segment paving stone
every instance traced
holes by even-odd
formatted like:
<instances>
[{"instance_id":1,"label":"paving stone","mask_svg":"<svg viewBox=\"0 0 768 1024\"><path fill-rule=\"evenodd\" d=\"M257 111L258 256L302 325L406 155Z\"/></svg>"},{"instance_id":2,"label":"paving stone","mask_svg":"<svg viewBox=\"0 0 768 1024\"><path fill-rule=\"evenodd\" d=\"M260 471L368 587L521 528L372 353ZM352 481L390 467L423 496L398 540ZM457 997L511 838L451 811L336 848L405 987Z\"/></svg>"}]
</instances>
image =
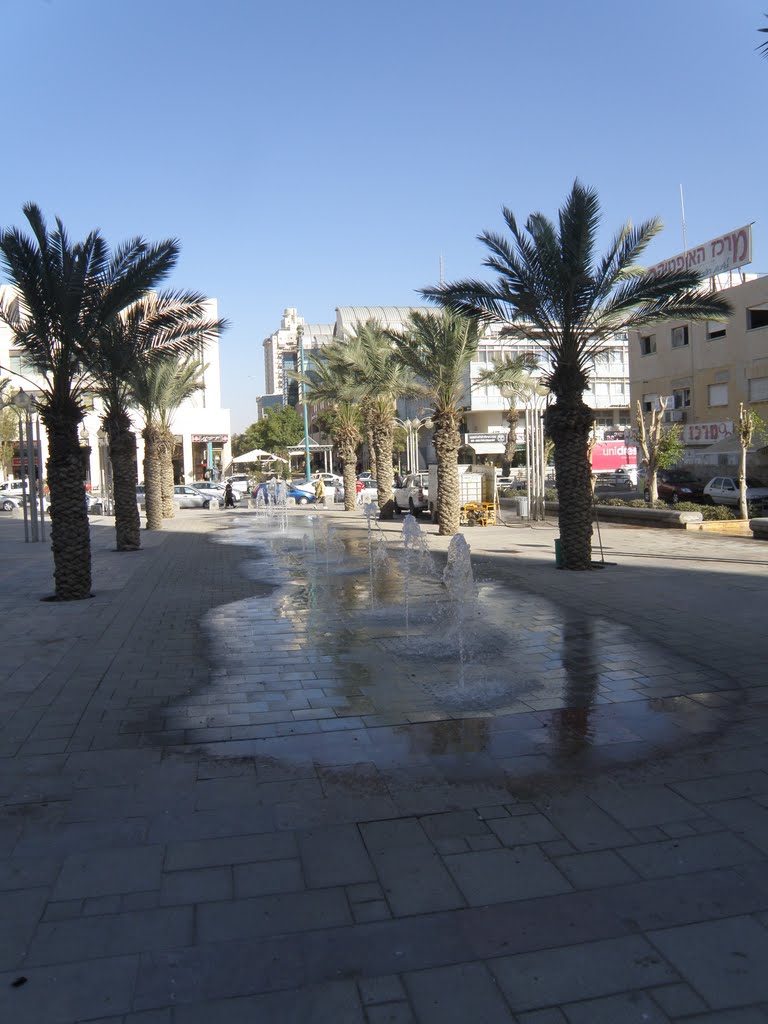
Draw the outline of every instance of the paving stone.
<instances>
[{"instance_id":1,"label":"paving stone","mask_svg":"<svg viewBox=\"0 0 768 1024\"><path fill-rule=\"evenodd\" d=\"M0 899L0 970L12 969L21 959L40 919L47 897L47 890L43 888L33 888L4 893Z\"/></svg>"},{"instance_id":2,"label":"paving stone","mask_svg":"<svg viewBox=\"0 0 768 1024\"><path fill-rule=\"evenodd\" d=\"M529 814L497 819L490 822L491 828L505 846L518 846L530 843L542 843L552 841L561 841L562 837L560 833L547 818L540 814Z\"/></svg>"},{"instance_id":3,"label":"paving stone","mask_svg":"<svg viewBox=\"0 0 768 1024\"><path fill-rule=\"evenodd\" d=\"M688 837L621 849L621 854L640 875L647 878L677 875L719 867L727 867L759 860L761 855L751 846L729 833L716 833L710 835Z\"/></svg>"},{"instance_id":4,"label":"paving stone","mask_svg":"<svg viewBox=\"0 0 768 1024\"><path fill-rule=\"evenodd\" d=\"M512 1014L493 977L482 963L464 963L442 968L406 974L403 979L411 999L419 1024L465 1024L470 1020L475 1024L500 1024L504 1021L514 1021Z\"/></svg>"},{"instance_id":5,"label":"paving stone","mask_svg":"<svg viewBox=\"0 0 768 1024\"><path fill-rule=\"evenodd\" d=\"M51 901L46 905L43 920L50 921L66 920L74 917L78 917L82 914L84 901L79 900Z\"/></svg>"},{"instance_id":6,"label":"paving stone","mask_svg":"<svg viewBox=\"0 0 768 1024\"><path fill-rule=\"evenodd\" d=\"M434 840L451 837L464 837L489 834L489 827L485 820L474 810L467 810L428 815L421 817L419 821L427 836Z\"/></svg>"},{"instance_id":7,"label":"paving stone","mask_svg":"<svg viewBox=\"0 0 768 1024\"><path fill-rule=\"evenodd\" d=\"M768 1019L768 1010L757 1008L746 1008L740 1009L720 1010L714 1013L706 1013L685 1018L685 1024L764 1024Z\"/></svg>"},{"instance_id":8,"label":"paving stone","mask_svg":"<svg viewBox=\"0 0 768 1024\"><path fill-rule=\"evenodd\" d=\"M638 990L678 979L675 972L649 943L640 937L631 936L609 940L520 954L491 961L489 965L514 1011L524 1011L617 993L627 989Z\"/></svg>"},{"instance_id":9,"label":"paving stone","mask_svg":"<svg viewBox=\"0 0 768 1024\"><path fill-rule=\"evenodd\" d=\"M352 905L352 913L355 923L385 920L392 916L389 906L385 900L379 900L356 904Z\"/></svg>"},{"instance_id":10,"label":"paving stone","mask_svg":"<svg viewBox=\"0 0 768 1024\"><path fill-rule=\"evenodd\" d=\"M655 1002L660 1006L663 1011L673 1018L682 1017L706 1010L706 1005L699 995L687 984L679 983L651 989L650 994Z\"/></svg>"},{"instance_id":11,"label":"paving stone","mask_svg":"<svg viewBox=\"0 0 768 1024\"><path fill-rule=\"evenodd\" d=\"M632 992L613 996L564 1005L563 1009L569 1024L626 1024L669 1024L670 1018L644 994Z\"/></svg>"},{"instance_id":12,"label":"paving stone","mask_svg":"<svg viewBox=\"0 0 768 1024\"><path fill-rule=\"evenodd\" d=\"M637 874L613 851L598 851L556 858L556 866L577 889L586 889L617 885L637 880Z\"/></svg>"},{"instance_id":13,"label":"paving stone","mask_svg":"<svg viewBox=\"0 0 768 1024\"><path fill-rule=\"evenodd\" d=\"M714 921L708 921L673 929L649 932L649 938L692 987L703 996L712 1008L723 1009L768 1000L768 977L764 966L768 959L768 932L750 917L743 916Z\"/></svg>"},{"instance_id":14,"label":"paving stone","mask_svg":"<svg viewBox=\"0 0 768 1024\"><path fill-rule=\"evenodd\" d=\"M566 1018L561 1010L557 1008L546 1009L517 1015L518 1024L568 1024Z\"/></svg>"},{"instance_id":15,"label":"paving stone","mask_svg":"<svg viewBox=\"0 0 768 1024\"><path fill-rule=\"evenodd\" d=\"M365 1024L366 1019L353 982L337 981L299 991L276 992L253 996L207 1002L196 1006L177 1006L175 1010L175 1024L278 1024L319 1024L326 1021L335 1024Z\"/></svg>"},{"instance_id":16,"label":"paving stone","mask_svg":"<svg viewBox=\"0 0 768 1024\"><path fill-rule=\"evenodd\" d=\"M160 887L159 904L168 906L231 899L233 894L233 882L231 867L217 867L183 871L167 872L163 874Z\"/></svg>"},{"instance_id":17,"label":"paving stone","mask_svg":"<svg viewBox=\"0 0 768 1024\"><path fill-rule=\"evenodd\" d=\"M401 979L394 974L385 976L359 979L357 984L361 1000L364 1006L400 1001L404 1000L406 995Z\"/></svg>"},{"instance_id":18,"label":"paving stone","mask_svg":"<svg viewBox=\"0 0 768 1024\"><path fill-rule=\"evenodd\" d=\"M371 882L376 880L376 873L357 827L349 824L302 831L297 837L301 860L307 884L311 887L323 887Z\"/></svg>"},{"instance_id":19,"label":"paving stone","mask_svg":"<svg viewBox=\"0 0 768 1024\"><path fill-rule=\"evenodd\" d=\"M66 858L53 891L53 899L66 899L97 896L158 888L160 884L160 875L164 851L161 846L143 846L120 849L109 849L73 854Z\"/></svg>"},{"instance_id":20,"label":"paving stone","mask_svg":"<svg viewBox=\"0 0 768 1024\"><path fill-rule=\"evenodd\" d=\"M280 860L237 865L233 867L234 883L234 893L237 898L260 896L273 893L296 892L305 888L305 884L300 861L296 859Z\"/></svg>"},{"instance_id":21,"label":"paving stone","mask_svg":"<svg viewBox=\"0 0 768 1024\"><path fill-rule=\"evenodd\" d=\"M555 799L543 810L546 816L566 839L571 842L576 849L584 851L609 848L632 844L634 840L630 832L619 824L586 796L576 795L568 798L563 797Z\"/></svg>"},{"instance_id":22,"label":"paving stone","mask_svg":"<svg viewBox=\"0 0 768 1024\"><path fill-rule=\"evenodd\" d=\"M610 786L603 786L590 793L593 801L626 828L631 829L683 821L701 816L696 803L691 803L672 788L665 785L651 784L650 785Z\"/></svg>"},{"instance_id":23,"label":"paving stone","mask_svg":"<svg viewBox=\"0 0 768 1024\"><path fill-rule=\"evenodd\" d=\"M391 908L396 915L403 913L413 914L454 908L465 905L462 896L418 822L406 819L398 821L369 823L361 826L362 835Z\"/></svg>"},{"instance_id":24,"label":"paving stone","mask_svg":"<svg viewBox=\"0 0 768 1024\"><path fill-rule=\"evenodd\" d=\"M57 965L46 967L24 968L27 983L19 988L10 987L19 972L0 975L0 1020L21 1024L71 1024L75 1021L90 1020L97 1016L122 1015L131 1009L133 990L138 963L138 957L102 958L98 959L98 970L94 970L93 961Z\"/></svg>"},{"instance_id":25,"label":"paving stone","mask_svg":"<svg viewBox=\"0 0 768 1024\"><path fill-rule=\"evenodd\" d=\"M225 865L292 858L297 854L297 843L292 833L282 832L277 833L269 832L258 835L244 835L171 843L167 847L164 868L168 871L221 866Z\"/></svg>"},{"instance_id":26,"label":"paving stone","mask_svg":"<svg viewBox=\"0 0 768 1024\"><path fill-rule=\"evenodd\" d=\"M350 922L350 914L345 895L341 889L325 889L302 892L281 894L231 901L200 904L197 909L197 924L199 940L203 942L219 942L231 939L268 936L274 932L283 933L333 927Z\"/></svg>"},{"instance_id":27,"label":"paving stone","mask_svg":"<svg viewBox=\"0 0 768 1024\"><path fill-rule=\"evenodd\" d=\"M367 1008L366 1013L368 1024L417 1024L417 1020L414 1016L409 1004L404 1002L372 1006Z\"/></svg>"},{"instance_id":28,"label":"paving stone","mask_svg":"<svg viewBox=\"0 0 768 1024\"><path fill-rule=\"evenodd\" d=\"M671 783L670 786L683 797L696 803L706 803L768 793L768 771L753 771L740 773L726 774L682 782Z\"/></svg>"},{"instance_id":29,"label":"paving stone","mask_svg":"<svg viewBox=\"0 0 768 1024\"><path fill-rule=\"evenodd\" d=\"M468 903L474 906L552 894L571 890L571 885L541 852L533 846L511 848L452 855L445 857L445 863Z\"/></svg>"},{"instance_id":30,"label":"paving stone","mask_svg":"<svg viewBox=\"0 0 768 1024\"><path fill-rule=\"evenodd\" d=\"M34 966L84 960L101 956L111 957L190 944L193 939L193 912L191 907L176 907L83 918L39 925L29 946L24 964Z\"/></svg>"}]
</instances>

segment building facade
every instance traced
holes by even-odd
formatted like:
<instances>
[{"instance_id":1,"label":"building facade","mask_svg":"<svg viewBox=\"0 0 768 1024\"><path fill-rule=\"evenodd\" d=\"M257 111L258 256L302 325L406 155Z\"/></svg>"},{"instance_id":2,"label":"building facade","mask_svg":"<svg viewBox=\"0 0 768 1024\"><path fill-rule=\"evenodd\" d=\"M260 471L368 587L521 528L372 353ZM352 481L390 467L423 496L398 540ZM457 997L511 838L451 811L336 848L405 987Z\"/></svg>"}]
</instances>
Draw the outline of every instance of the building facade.
<instances>
[{"instance_id":1,"label":"building facade","mask_svg":"<svg viewBox=\"0 0 768 1024\"><path fill-rule=\"evenodd\" d=\"M171 426L175 438L174 469L177 482L188 482L218 477L231 460L230 410L221 407L220 359L219 342L217 338L201 344L197 357L204 368L202 389L181 405L172 415ZM81 426L80 437L84 455L86 485L95 491L108 488L109 472L107 443L102 426L103 409L99 398L86 390L83 396L85 415ZM24 351L14 344L12 331L0 324L0 376L7 377L13 390L22 389L33 396L42 388L43 381L26 358ZM140 410L134 409L130 413L137 440L137 465L139 482L143 479L143 440L141 434L144 424ZM203 318L218 320L218 305L216 299L207 299ZM47 458L47 440L44 427L40 424L43 466ZM10 469L13 475L21 465L18 453L14 452ZM0 294L6 298L13 293L8 286L1 286Z\"/></svg>"},{"instance_id":2,"label":"building facade","mask_svg":"<svg viewBox=\"0 0 768 1024\"><path fill-rule=\"evenodd\" d=\"M636 418L637 402L646 413L666 402L665 421L680 424L685 445L684 461L701 469L701 475L738 466L740 446L735 430L741 403L768 422L768 276L755 276L743 282L722 289L721 293L733 306L733 315L725 322L677 323L630 332L630 402ZM768 441L756 439L751 465L762 472L768 464L765 451L759 451Z\"/></svg>"}]
</instances>

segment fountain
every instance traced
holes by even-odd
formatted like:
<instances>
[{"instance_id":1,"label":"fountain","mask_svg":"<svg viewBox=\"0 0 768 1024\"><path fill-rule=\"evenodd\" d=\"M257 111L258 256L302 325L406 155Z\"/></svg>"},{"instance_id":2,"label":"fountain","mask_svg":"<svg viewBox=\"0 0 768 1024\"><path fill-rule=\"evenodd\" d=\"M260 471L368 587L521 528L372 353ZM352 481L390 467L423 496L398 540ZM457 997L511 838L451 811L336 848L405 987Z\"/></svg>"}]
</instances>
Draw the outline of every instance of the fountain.
<instances>
[{"instance_id":1,"label":"fountain","mask_svg":"<svg viewBox=\"0 0 768 1024\"><path fill-rule=\"evenodd\" d=\"M457 533L449 543L446 566L443 575L443 581L448 591L459 657L460 684L463 688L465 681L465 668L467 649L468 627L477 610L477 595L471 561L469 545L463 535Z\"/></svg>"},{"instance_id":2,"label":"fountain","mask_svg":"<svg viewBox=\"0 0 768 1024\"><path fill-rule=\"evenodd\" d=\"M402 532L404 549L403 572L406 641L410 641L410 608L413 585L414 569L423 575L434 576L434 564L426 540L416 517L409 514L404 517Z\"/></svg>"}]
</instances>

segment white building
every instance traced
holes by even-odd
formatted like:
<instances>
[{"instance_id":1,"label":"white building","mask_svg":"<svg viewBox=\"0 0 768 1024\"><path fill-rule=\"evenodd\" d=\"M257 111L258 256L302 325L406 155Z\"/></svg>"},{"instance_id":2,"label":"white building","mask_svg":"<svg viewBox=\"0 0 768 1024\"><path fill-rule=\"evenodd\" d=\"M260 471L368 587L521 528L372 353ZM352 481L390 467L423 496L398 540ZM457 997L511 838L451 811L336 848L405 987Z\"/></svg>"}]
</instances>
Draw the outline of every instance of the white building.
<instances>
[{"instance_id":1,"label":"white building","mask_svg":"<svg viewBox=\"0 0 768 1024\"><path fill-rule=\"evenodd\" d=\"M188 483L218 474L231 460L230 410L221 407L219 339L201 344L199 358L204 367L204 388L174 412L171 425L175 436L174 468L177 481L183 479ZM81 428L81 445L90 449L88 484L95 490L103 487L108 478L106 442L101 425L102 408L99 399L86 393L83 397L86 412ZM33 395L43 386L40 377L28 364L24 352L14 344L12 331L0 324L0 376L9 377L12 389L21 389ZM139 480L143 479L143 441L141 434L144 424L140 411L134 409L131 414L133 427L137 437L137 463ZM213 320L218 319L218 305L216 299L207 299L205 306L204 318ZM47 457L47 440L41 423L41 443L44 465ZM12 293L10 286L0 286L0 296L7 299ZM15 455L14 472L19 464Z\"/></svg>"}]
</instances>

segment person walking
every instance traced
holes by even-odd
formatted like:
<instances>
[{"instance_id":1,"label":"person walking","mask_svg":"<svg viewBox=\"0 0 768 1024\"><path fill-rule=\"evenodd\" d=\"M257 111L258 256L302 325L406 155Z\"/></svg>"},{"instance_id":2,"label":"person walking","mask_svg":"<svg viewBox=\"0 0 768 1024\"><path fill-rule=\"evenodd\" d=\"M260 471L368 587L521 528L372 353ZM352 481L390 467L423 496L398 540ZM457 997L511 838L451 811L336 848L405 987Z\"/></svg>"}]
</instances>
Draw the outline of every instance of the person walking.
<instances>
[{"instance_id":1,"label":"person walking","mask_svg":"<svg viewBox=\"0 0 768 1024\"><path fill-rule=\"evenodd\" d=\"M325 508L325 486L322 477L318 477L314 485L316 504L318 505L322 504L322 507Z\"/></svg>"},{"instance_id":2,"label":"person walking","mask_svg":"<svg viewBox=\"0 0 768 1024\"><path fill-rule=\"evenodd\" d=\"M231 483L227 482L224 493L224 508L235 508L235 502L234 495Z\"/></svg>"}]
</instances>

